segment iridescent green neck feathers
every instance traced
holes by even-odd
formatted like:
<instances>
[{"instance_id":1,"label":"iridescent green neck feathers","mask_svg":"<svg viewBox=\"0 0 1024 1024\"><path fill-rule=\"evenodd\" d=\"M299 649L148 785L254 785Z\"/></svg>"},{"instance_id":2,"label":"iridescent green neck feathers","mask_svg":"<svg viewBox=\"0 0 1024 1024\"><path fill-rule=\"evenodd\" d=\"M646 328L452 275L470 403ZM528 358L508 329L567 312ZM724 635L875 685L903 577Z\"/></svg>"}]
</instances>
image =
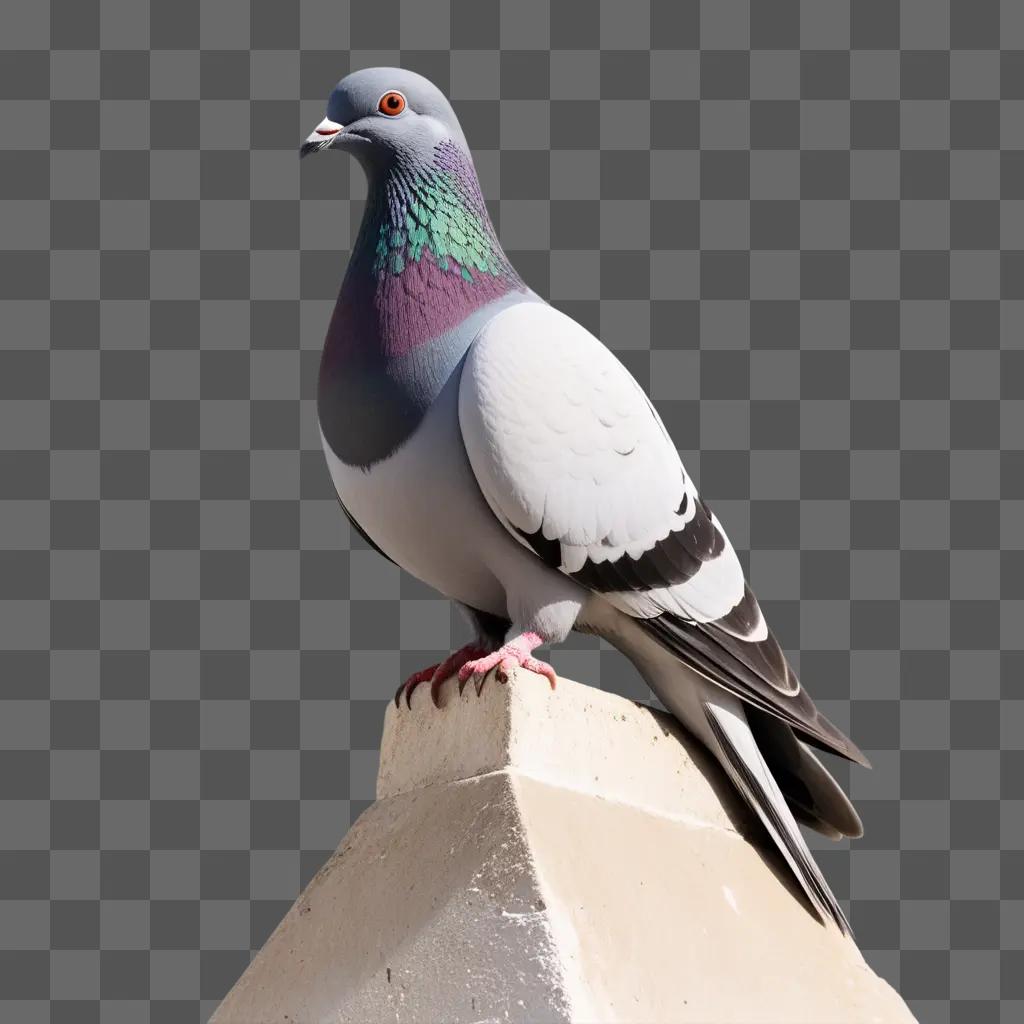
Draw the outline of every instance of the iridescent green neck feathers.
<instances>
[{"instance_id":1,"label":"iridescent green neck feathers","mask_svg":"<svg viewBox=\"0 0 1024 1024\"><path fill-rule=\"evenodd\" d=\"M441 271L459 275L468 283L483 275L515 281L518 277L507 261L492 227L472 166L452 142L436 146L433 164L425 167L395 168L389 176L375 244L373 271L377 274L401 275L409 263L420 263L425 257Z\"/></svg>"}]
</instances>

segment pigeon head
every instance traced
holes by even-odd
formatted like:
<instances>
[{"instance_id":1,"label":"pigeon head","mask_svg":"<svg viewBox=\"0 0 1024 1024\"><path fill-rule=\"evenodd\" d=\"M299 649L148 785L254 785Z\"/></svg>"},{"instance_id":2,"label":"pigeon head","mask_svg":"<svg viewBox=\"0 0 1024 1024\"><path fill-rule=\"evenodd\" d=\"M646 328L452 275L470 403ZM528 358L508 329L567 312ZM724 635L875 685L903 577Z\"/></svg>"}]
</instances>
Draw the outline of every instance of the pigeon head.
<instances>
[{"instance_id":1,"label":"pigeon head","mask_svg":"<svg viewBox=\"0 0 1024 1024\"><path fill-rule=\"evenodd\" d=\"M450 140L468 155L468 145L453 109L444 94L429 80L414 72L398 68L376 67L353 72L339 82L328 97L325 117L300 147L300 157L330 149L344 150L355 156L368 170L393 163L396 159L411 162L430 153L437 144Z\"/></svg>"},{"instance_id":2,"label":"pigeon head","mask_svg":"<svg viewBox=\"0 0 1024 1024\"><path fill-rule=\"evenodd\" d=\"M420 292L431 294L447 310L460 312L522 283L504 253L494 230L466 140L450 102L434 84L415 72L398 68L374 67L353 72L341 80L329 95L326 117L300 148L301 156L327 149L346 150L362 163L368 179L367 203L346 273L346 282L372 278L375 287L388 287L388 278L405 298L416 295L413 305L420 307ZM451 292L469 287L473 294L470 302L454 301ZM406 325L403 336L412 336Z\"/></svg>"}]
</instances>

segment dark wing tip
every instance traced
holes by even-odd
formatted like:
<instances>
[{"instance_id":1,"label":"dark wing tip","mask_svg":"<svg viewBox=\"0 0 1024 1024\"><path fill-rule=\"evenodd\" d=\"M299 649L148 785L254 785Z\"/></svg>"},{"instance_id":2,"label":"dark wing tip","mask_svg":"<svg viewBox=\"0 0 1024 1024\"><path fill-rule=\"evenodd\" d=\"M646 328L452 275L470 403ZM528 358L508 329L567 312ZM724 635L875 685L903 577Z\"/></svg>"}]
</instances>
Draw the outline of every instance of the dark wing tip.
<instances>
[{"instance_id":1,"label":"dark wing tip","mask_svg":"<svg viewBox=\"0 0 1024 1024\"><path fill-rule=\"evenodd\" d=\"M852 740L819 710L815 707L816 723L821 732L828 735L832 742L828 745L818 741L813 734L805 734L802 738L822 749L839 755L868 769L872 768L871 763L867 757Z\"/></svg>"},{"instance_id":2,"label":"dark wing tip","mask_svg":"<svg viewBox=\"0 0 1024 1024\"><path fill-rule=\"evenodd\" d=\"M747 642L717 627L712 623L696 623L667 612L653 618L637 620L638 624L685 664L746 702L784 720L805 740L815 746L869 768L869 761L856 745L818 709L793 672L769 629L771 641ZM780 665L785 666L787 687L774 676Z\"/></svg>"}]
</instances>

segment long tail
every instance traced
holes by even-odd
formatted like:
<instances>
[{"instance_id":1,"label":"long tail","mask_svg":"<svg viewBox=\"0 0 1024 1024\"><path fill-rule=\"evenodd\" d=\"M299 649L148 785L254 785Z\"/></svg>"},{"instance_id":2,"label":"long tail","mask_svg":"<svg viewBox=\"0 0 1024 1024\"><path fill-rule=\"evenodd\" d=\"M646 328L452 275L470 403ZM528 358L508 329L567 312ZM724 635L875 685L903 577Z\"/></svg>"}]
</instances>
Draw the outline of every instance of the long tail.
<instances>
[{"instance_id":1,"label":"long tail","mask_svg":"<svg viewBox=\"0 0 1024 1024\"><path fill-rule=\"evenodd\" d=\"M845 934L852 934L849 922L807 847L795 818L777 782L769 769L753 735L741 702L728 694L714 695L702 701L703 711L709 728L721 751L720 759L731 779L760 818L810 900L823 918L831 918Z\"/></svg>"},{"instance_id":2,"label":"long tail","mask_svg":"<svg viewBox=\"0 0 1024 1024\"><path fill-rule=\"evenodd\" d=\"M811 904L823 921L833 920L844 934L851 934L849 922L808 849L796 817L830 838L861 835L863 829L854 807L825 768L786 724L752 707L677 659L626 615L596 603L590 606L587 628L604 636L629 657L662 703L714 756L744 799L760 819Z\"/></svg>"},{"instance_id":3,"label":"long tail","mask_svg":"<svg viewBox=\"0 0 1024 1024\"><path fill-rule=\"evenodd\" d=\"M774 716L745 705L744 710L758 746L772 774L797 820L833 840L845 837L858 838L863 835L863 825L855 808L843 790L807 744L798 739L792 728Z\"/></svg>"}]
</instances>

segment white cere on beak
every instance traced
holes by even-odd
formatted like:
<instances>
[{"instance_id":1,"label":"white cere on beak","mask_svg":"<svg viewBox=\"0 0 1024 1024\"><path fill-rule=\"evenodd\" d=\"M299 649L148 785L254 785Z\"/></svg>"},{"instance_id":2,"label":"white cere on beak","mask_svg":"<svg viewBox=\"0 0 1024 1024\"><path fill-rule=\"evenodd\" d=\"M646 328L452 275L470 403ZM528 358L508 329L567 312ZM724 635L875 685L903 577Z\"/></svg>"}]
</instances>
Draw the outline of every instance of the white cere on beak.
<instances>
[{"instance_id":1,"label":"white cere on beak","mask_svg":"<svg viewBox=\"0 0 1024 1024\"><path fill-rule=\"evenodd\" d=\"M300 148L300 157L304 157L310 153L317 152L330 146L335 136L342 131L344 126L325 117L321 122L307 138Z\"/></svg>"},{"instance_id":2,"label":"white cere on beak","mask_svg":"<svg viewBox=\"0 0 1024 1024\"><path fill-rule=\"evenodd\" d=\"M342 125L325 118L317 127L312 135L317 136L325 136L334 135L342 129Z\"/></svg>"}]
</instances>

